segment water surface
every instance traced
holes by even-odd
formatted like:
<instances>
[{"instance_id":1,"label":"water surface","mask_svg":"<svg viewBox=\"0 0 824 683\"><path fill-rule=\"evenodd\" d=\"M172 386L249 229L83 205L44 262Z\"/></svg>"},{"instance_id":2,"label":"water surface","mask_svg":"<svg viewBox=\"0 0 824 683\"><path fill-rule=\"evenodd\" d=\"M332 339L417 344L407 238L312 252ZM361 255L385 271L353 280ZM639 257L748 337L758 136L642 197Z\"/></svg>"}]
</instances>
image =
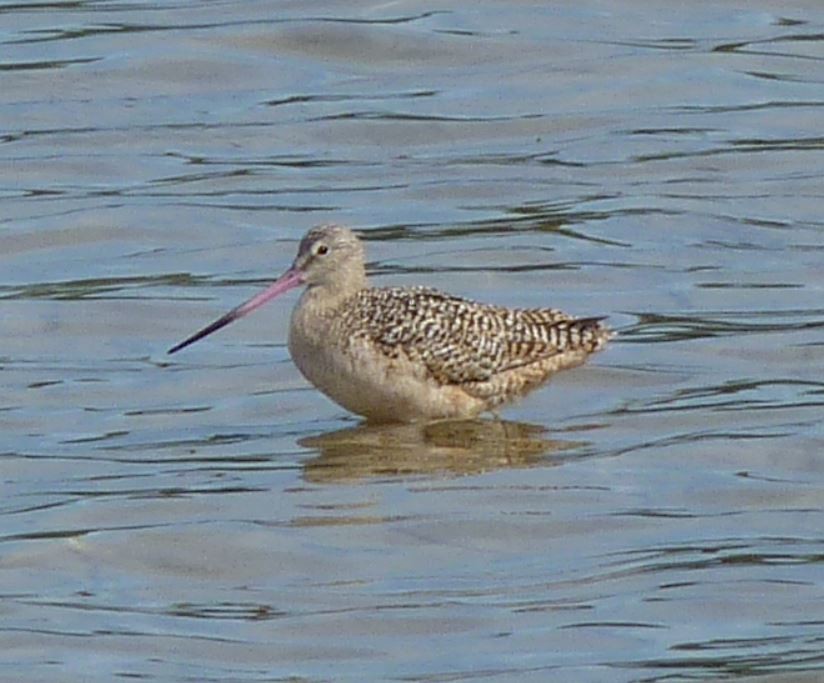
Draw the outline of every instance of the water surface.
<instances>
[{"instance_id":1,"label":"water surface","mask_svg":"<svg viewBox=\"0 0 824 683\"><path fill-rule=\"evenodd\" d=\"M824 474L824 224L821 219L824 11L819 2L673 3L415 2L19 3L0 8L0 199L0 238L2 523L0 657L3 680L312 681L342 680L685 681L716 679L809 682L824 676ZM368 429L305 383L289 360L285 342L292 296L171 358L164 350L250 295L287 267L304 230L329 220L362 229L373 279L380 284L425 284L496 303L557 306L580 315L608 315L620 338L588 366L565 374L498 419L422 427Z\"/></svg>"}]
</instances>

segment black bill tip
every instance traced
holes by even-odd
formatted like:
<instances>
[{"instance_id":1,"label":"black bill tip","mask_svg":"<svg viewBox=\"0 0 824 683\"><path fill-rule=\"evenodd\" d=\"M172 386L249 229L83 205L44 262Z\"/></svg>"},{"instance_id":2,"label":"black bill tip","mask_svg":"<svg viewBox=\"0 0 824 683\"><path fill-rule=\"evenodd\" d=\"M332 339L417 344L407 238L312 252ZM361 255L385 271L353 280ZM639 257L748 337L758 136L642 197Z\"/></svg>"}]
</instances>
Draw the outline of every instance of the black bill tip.
<instances>
[{"instance_id":1,"label":"black bill tip","mask_svg":"<svg viewBox=\"0 0 824 683\"><path fill-rule=\"evenodd\" d=\"M166 353L171 355L210 334L224 327L235 320L239 316L235 310L230 312L171 348Z\"/></svg>"}]
</instances>

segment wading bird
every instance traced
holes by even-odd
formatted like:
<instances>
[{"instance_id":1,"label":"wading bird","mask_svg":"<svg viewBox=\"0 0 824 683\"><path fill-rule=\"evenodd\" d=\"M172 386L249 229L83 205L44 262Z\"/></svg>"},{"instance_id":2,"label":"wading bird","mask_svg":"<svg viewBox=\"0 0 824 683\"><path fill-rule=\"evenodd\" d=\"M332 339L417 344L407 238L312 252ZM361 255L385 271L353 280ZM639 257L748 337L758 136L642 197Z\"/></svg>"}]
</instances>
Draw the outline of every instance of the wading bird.
<instances>
[{"instance_id":1,"label":"wading bird","mask_svg":"<svg viewBox=\"0 0 824 683\"><path fill-rule=\"evenodd\" d=\"M575 318L554 308L515 309L483 304L425 287L370 287L366 277L363 244L349 228L324 224L310 230L302 240L292 266L268 288L169 350L172 354L240 318L288 290L305 284L305 289L292 313L288 344L294 362L307 380L342 407L376 422L405 422L453 418L469 418L512 402L547 382L555 372L582 364L593 353L603 348L612 334L597 318Z\"/></svg>"}]
</instances>

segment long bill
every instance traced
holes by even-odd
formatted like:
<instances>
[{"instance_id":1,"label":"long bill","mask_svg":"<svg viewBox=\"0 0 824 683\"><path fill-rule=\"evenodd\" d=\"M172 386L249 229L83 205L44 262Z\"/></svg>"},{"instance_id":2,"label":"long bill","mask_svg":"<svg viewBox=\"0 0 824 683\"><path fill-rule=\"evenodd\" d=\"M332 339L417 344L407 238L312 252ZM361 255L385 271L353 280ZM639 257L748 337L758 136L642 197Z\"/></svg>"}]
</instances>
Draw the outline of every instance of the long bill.
<instances>
[{"instance_id":1,"label":"long bill","mask_svg":"<svg viewBox=\"0 0 824 683\"><path fill-rule=\"evenodd\" d=\"M303 283L303 275L293 266L266 289L242 304L233 309L223 316L168 350L167 354L172 354L222 328L253 311L279 295L298 286Z\"/></svg>"}]
</instances>

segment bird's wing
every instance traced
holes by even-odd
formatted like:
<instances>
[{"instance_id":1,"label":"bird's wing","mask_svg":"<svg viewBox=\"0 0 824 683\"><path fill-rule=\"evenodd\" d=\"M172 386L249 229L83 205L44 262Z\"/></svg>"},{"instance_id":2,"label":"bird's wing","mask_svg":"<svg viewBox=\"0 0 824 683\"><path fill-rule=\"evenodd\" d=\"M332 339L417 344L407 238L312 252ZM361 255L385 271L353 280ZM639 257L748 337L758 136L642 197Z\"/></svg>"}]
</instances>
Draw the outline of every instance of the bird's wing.
<instances>
[{"instance_id":1,"label":"bird's wing","mask_svg":"<svg viewBox=\"0 0 824 683\"><path fill-rule=\"evenodd\" d=\"M352 312L357 311L360 332L389 357L403 353L411 362L422 365L435 380L444 384L458 384L487 381L498 373L526 365L573 348L579 348L589 343L595 329L602 329L594 319L576 320L556 309L509 309L481 304L426 288L377 288L364 290L352 305Z\"/></svg>"}]
</instances>

